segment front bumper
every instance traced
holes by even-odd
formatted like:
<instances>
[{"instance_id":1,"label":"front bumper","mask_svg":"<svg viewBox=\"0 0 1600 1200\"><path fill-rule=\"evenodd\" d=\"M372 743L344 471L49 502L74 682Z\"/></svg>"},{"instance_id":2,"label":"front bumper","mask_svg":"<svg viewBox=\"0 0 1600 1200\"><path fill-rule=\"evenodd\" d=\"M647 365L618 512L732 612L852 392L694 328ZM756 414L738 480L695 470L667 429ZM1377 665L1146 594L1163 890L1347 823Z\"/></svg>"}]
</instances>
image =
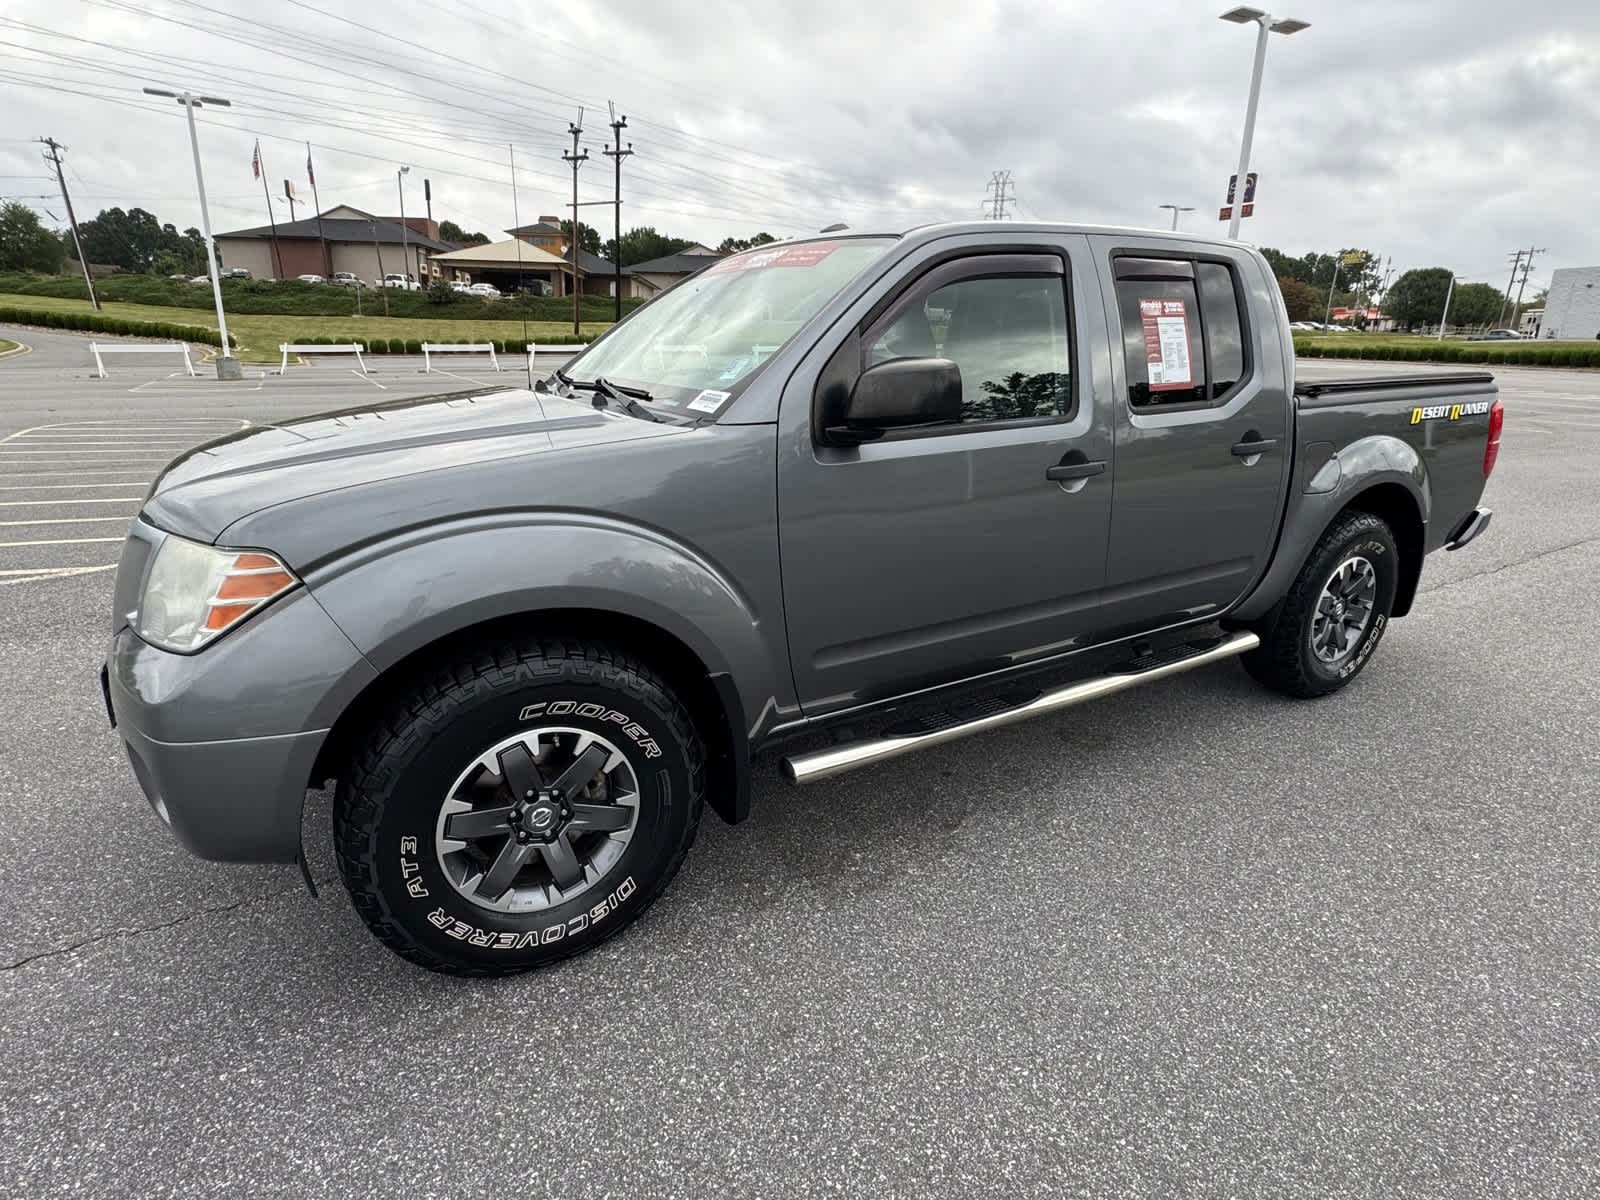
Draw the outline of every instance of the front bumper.
<instances>
[{"instance_id":1,"label":"front bumper","mask_svg":"<svg viewBox=\"0 0 1600 1200\"><path fill-rule=\"evenodd\" d=\"M147 801L187 848L206 859L242 862L293 862L299 854L302 803L318 754L337 715L376 674L308 592L300 589L250 619L246 624L195 655L174 654L151 646L125 627L114 636L102 679L111 715Z\"/></svg>"}]
</instances>

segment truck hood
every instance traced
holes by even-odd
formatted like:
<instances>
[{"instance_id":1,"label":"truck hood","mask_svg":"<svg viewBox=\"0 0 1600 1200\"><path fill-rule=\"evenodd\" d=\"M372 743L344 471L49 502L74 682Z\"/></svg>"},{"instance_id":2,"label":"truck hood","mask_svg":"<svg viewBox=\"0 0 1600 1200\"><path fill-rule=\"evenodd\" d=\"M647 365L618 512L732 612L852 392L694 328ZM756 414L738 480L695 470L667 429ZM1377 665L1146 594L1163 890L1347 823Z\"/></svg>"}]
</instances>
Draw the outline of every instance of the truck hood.
<instances>
[{"instance_id":1,"label":"truck hood","mask_svg":"<svg viewBox=\"0 0 1600 1200\"><path fill-rule=\"evenodd\" d=\"M652 422L608 409L598 411L586 399L569 399L525 389L508 389L397 401L250 427L193 448L169 464L154 483L144 505L145 518L163 529L200 540L213 541L231 524L262 509L331 492L489 462L684 433L689 426Z\"/></svg>"}]
</instances>

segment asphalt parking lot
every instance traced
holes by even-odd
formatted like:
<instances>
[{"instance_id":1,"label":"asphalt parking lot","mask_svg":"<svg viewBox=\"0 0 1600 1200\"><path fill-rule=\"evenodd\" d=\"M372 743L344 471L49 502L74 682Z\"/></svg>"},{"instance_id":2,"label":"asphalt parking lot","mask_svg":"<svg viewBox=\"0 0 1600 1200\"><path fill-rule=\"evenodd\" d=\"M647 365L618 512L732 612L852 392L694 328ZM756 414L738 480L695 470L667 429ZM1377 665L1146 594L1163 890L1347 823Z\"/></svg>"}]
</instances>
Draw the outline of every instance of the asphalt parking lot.
<instances>
[{"instance_id":1,"label":"asphalt parking lot","mask_svg":"<svg viewBox=\"0 0 1600 1200\"><path fill-rule=\"evenodd\" d=\"M106 720L97 685L117 543L150 478L175 448L241 423L492 381L478 366L424 378L413 361L377 359L370 379L327 363L225 386L131 359L92 381L83 338L0 329L36 350L0 363L0 544L0 632L7 714L0 740L0 893L12 906L0 937L0 1196L480 1196L495 1190L582 1197L929 1196L1593 1196L1600 1187L1600 601L1600 372L1507 369L1498 374L1508 413L1487 535L1464 552L1430 558L1414 614L1396 623L1359 684L1327 701L1296 704L1263 692L1231 663L799 791L759 760L752 820L732 831L709 817L684 871L649 915L598 952L542 973L494 983L438 978L402 963L370 938L345 901L319 806L306 819L316 901L292 868L228 868L191 859L149 813ZM1372 365L1307 363L1306 377L1372 370Z\"/></svg>"}]
</instances>

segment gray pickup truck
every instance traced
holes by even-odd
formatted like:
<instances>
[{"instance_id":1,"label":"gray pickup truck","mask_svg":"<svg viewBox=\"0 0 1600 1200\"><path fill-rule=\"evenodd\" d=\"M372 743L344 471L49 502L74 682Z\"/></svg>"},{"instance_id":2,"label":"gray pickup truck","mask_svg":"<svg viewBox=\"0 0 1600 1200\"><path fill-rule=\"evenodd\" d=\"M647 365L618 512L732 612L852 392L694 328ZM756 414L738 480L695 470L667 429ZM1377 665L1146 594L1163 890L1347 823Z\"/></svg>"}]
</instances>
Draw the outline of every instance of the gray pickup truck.
<instances>
[{"instance_id":1,"label":"gray pickup truck","mask_svg":"<svg viewBox=\"0 0 1600 1200\"><path fill-rule=\"evenodd\" d=\"M333 780L336 854L352 900L377 937L413 963L468 975L517 971L587 949L626 926L664 889L691 846L704 805L732 823L748 813L752 751L788 743L780 769L795 783L817 780L1236 656L1265 685L1295 698L1331 694L1362 671L1389 621L1411 609L1425 555L1466 545L1489 524L1479 501L1497 453L1502 412L1490 375L1442 374L1295 384L1290 326L1267 263L1244 245L1172 234L1076 226L966 224L785 242L716 261L624 320L548 380L253 427L190 451L165 468L129 534L117 576L106 697L143 792L184 845L212 860L300 862L305 793Z\"/></svg>"}]
</instances>

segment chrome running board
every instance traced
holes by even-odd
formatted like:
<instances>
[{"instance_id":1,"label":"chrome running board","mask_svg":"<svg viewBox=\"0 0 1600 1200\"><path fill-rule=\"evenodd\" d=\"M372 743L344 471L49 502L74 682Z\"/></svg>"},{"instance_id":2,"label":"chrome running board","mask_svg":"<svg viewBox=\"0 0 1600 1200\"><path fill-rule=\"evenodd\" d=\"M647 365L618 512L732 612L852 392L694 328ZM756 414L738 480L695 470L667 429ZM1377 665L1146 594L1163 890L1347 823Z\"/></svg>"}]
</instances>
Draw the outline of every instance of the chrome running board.
<instances>
[{"instance_id":1,"label":"chrome running board","mask_svg":"<svg viewBox=\"0 0 1600 1200\"><path fill-rule=\"evenodd\" d=\"M1261 645L1257 634L1237 631L1224 637L1220 642L1186 656L1136 671L1114 672L1087 679L1045 693L1015 707L922 733L890 734L785 757L780 766L790 783L808 783L1034 717L1044 715L1246 653Z\"/></svg>"}]
</instances>

